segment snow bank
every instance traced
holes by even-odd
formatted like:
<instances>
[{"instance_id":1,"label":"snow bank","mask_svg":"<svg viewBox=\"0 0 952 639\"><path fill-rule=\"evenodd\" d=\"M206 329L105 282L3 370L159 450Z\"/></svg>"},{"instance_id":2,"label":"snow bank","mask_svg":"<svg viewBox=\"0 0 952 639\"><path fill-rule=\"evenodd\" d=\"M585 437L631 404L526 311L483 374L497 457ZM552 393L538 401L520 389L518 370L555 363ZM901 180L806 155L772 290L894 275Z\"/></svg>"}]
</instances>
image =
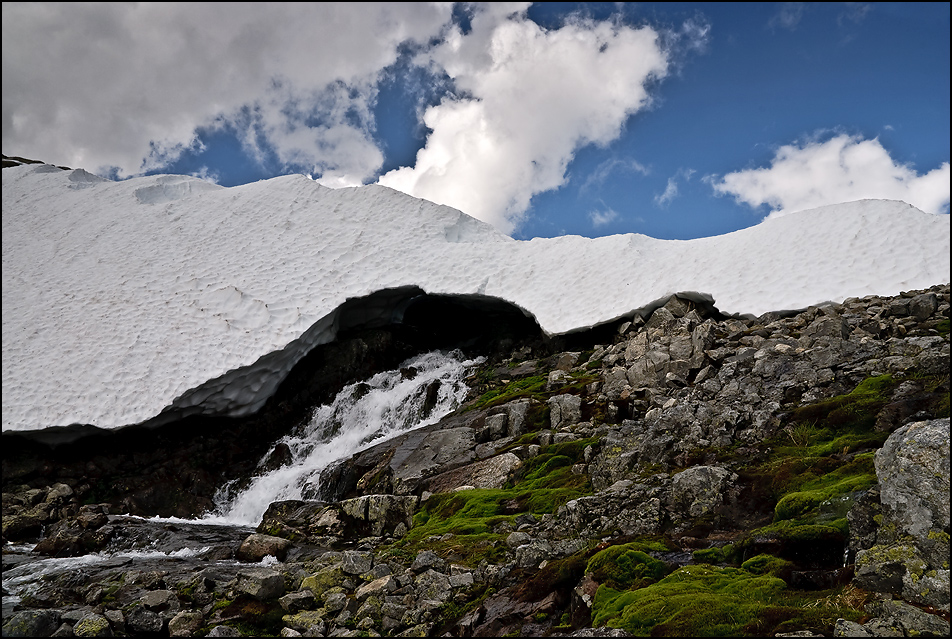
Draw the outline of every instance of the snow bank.
<instances>
[{"instance_id":1,"label":"snow bank","mask_svg":"<svg viewBox=\"0 0 952 639\"><path fill-rule=\"evenodd\" d=\"M615 319L682 290L711 295L720 311L755 315L870 294L890 295L949 281L950 217L929 215L902 202L870 200L835 205L778 218L726 235L687 241L661 241L637 234L591 239L574 236L518 242L455 210L378 186L330 190L302 176L287 176L227 189L188 176L155 176L112 183L80 170L66 171L43 164L3 169L3 430L24 430L79 423L111 428L146 421L173 404L235 414L259 407L291 367L309 348L334 338L335 310L348 299L390 288L416 286L432 294L479 294L504 299L530 312L548 334L559 334Z\"/></svg>"}]
</instances>

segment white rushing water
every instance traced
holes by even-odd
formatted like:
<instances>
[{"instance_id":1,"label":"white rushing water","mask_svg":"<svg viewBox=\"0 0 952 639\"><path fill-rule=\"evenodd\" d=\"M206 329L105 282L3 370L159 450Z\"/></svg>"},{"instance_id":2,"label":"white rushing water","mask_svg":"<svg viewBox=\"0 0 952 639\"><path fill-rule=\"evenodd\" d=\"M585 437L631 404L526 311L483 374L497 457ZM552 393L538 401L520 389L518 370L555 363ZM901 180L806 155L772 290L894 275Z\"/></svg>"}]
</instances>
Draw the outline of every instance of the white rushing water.
<instances>
[{"instance_id":1,"label":"white rushing water","mask_svg":"<svg viewBox=\"0 0 952 639\"><path fill-rule=\"evenodd\" d=\"M256 476L246 488L237 492L231 485L225 486L215 498L220 505L216 513L205 518L208 522L256 526L269 505L273 501L315 498L320 472L336 461L347 458L364 449L410 430L434 423L457 408L465 398L468 389L463 380L471 368L482 360L465 360L460 352L431 352L406 360L399 369L380 373L367 380L346 386L331 404L316 408L310 421L303 427L279 440L263 458L262 466L279 445L287 445L291 462ZM430 410L425 412L427 393L431 385L436 385L435 402Z\"/></svg>"}]
</instances>

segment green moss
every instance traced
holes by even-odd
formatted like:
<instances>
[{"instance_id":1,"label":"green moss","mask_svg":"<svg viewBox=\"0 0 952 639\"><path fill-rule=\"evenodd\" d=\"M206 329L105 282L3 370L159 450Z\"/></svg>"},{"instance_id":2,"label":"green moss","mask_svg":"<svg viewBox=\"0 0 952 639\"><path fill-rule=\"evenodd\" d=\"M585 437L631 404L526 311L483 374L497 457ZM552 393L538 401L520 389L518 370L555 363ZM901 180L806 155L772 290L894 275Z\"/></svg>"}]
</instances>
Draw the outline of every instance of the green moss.
<instances>
[{"instance_id":1,"label":"green moss","mask_svg":"<svg viewBox=\"0 0 952 639\"><path fill-rule=\"evenodd\" d=\"M788 493L781 498L775 507L774 521L798 518L815 511L819 506L837 496L852 492L864 490L876 484L877 480L874 472L863 472L855 467L842 467L812 481L806 483L803 490Z\"/></svg>"},{"instance_id":2,"label":"green moss","mask_svg":"<svg viewBox=\"0 0 952 639\"><path fill-rule=\"evenodd\" d=\"M475 409L487 408L503 404L524 397L538 397L544 394L548 376L543 374L528 377L511 381L503 387L489 390L474 401L470 408Z\"/></svg>"},{"instance_id":3,"label":"green moss","mask_svg":"<svg viewBox=\"0 0 952 639\"><path fill-rule=\"evenodd\" d=\"M731 563L736 560L736 549L734 544L728 544L722 547L717 547L698 550L692 553L693 558L696 563L716 564Z\"/></svg>"},{"instance_id":4,"label":"green moss","mask_svg":"<svg viewBox=\"0 0 952 639\"><path fill-rule=\"evenodd\" d=\"M538 515L553 513L567 501L591 494L592 488L587 476L573 474L570 469L583 455L585 447L594 443L597 439L585 439L543 447L539 455L526 461L516 474L513 482L505 488L469 490L434 495L424 502L414 517L414 525L404 538L389 547L388 551L396 555L414 555L419 550L426 548L446 556L453 555L455 561L472 566L484 559L494 561L503 559L505 534L493 532L500 523L512 520L517 513L528 512ZM446 539L438 539L448 534L453 534Z\"/></svg>"},{"instance_id":5,"label":"green moss","mask_svg":"<svg viewBox=\"0 0 952 639\"><path fill-rule=\"evenodd\" d=\"M591 554L591 550L587 549L567 557L549 562L541 569L525 581L516 592L515 597L522 601L537 601L554 591L560 590L567 591L575 586L585 574L587 565L587 556Z\"/></svg>"},{"instance_id":6,"label":"green moss","mask_svg":"<svg viewBox=\"0 0 952 639\"><path fill-rule=\"evenodd\" d=\"M936 329L940 336L948 338L950 331L950 319L944 319L937 324Z\"/></svg>"},{"instance_id":7,"label":"green moss","mask_svg":"<svg viewBox=\"0 0 952 639\"><path fill-rule=\"evenodd\" d=\"M842 589L806 593L789 591L782 580L768 575L756 576L742 569L705 566L685 566L656 583L636 590L620 591L603 585L598 588L593 605L593 625L621 628L636 636L772 636L776 633L809 629L831 635L836 618L859 620L864 612L844 606L825 605L835 599Z\"/></svg>"},{"instance_id":8,"label":"green moss","mask_svg":"<svg viewBox=\"0 0 952 639\"><path fill-rule=\"evenodd\" d=\"M889 374L868 378L859 384L852 392L807 406L801 407L794 411L792 422L822 422L838 427L871 428L875 422L876 413L889 401L891 391L898 385L898 381Z\"/></svg>"},{"instance_id":9,"label":"green moss","mask_svg":"<svg viewBox=\"0 0 952 639\"><path fill-rule=\"evenodd\" d=\"M637 542L628 544L612 546L599 552L588 561L587 572L592 574L595 581L612 588L623 589L655 582L663 577L667 572L666 564L652 557L642 550L646 545L642 543Z\"/></svg>"},{"instance_id":10,"label":"green moss","mask_svg":"<svg viewBox=\"0 0 952 639\"><path fill-rule=\"evenodd\" d=\"M676 634L684 636L726 636L738 634L743 626L755 620L786 586L782 580L768 576L754 576L745 571L733 568L718 568L707 566L685 566L654 584L636 590L620 591L603 584L597 590L593 604L593 625L622 628L635 635L646 636L650 634ZM658 632L657 626L664 626L666 632Z\"/></svg>"},{"instance_id":11,"label":"green moss","mask_svg":"<svg viewBox=\"0 0 952 639\"><path fill-rule=\"evenodd\" d=\"M741 568L753 574L760 575L770 575L778 577L794 567L793 563L768 554L760 554L742 563Z\"/></svg>"}]
</instances>

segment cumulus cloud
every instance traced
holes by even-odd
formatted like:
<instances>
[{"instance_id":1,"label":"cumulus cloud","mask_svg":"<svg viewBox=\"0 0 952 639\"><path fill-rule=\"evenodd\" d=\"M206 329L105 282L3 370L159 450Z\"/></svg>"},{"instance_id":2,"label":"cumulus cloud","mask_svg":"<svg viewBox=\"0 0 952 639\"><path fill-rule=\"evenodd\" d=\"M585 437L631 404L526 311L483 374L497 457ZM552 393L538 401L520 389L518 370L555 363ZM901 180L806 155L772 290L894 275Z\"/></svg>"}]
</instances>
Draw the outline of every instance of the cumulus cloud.
<instances>
[{"instance_id":1,"label":"cumulus cloud","mask_svg":"<svg viewBox=\"0 0 952 639\"><path fill-rule=\"evenodd\" d=\"M381 165L381 155L372 140L373 124L366 116L381 71L396 60L401 43L425 43L441 34L450 22L452 7L446 4L431 3L3 3L2 130L5 149L15 153L27 149L37 159L102 171L114 166L120 178L163 166L197 144L197 128L229 125L242 132L249 147L268 146L284 164L312 170L332 181L350 183L373 177Z\"/></svg>"},{"instance_id":2,"label":"cumulus cloud","mask_svg":"<svg viewBox=\"0 0 952 639\"><path fill-rule=\"evenodd\" d=\"M899 199L930 213L948 213L950 201L950 165L947 161L939 167L921 175L913 168L893 160L877 139L867 140L859 136L839 134L826 141L816 141L782 146L777 150L769 167L748 169L727 174L720 178L710 176L706 179L718 194L730 194L739 202L755 207L767 205L771 208L770 216L778 216L829 204L862 199Z\"/></svg>"},{"instance_id":3,"label":"cumulus cloud","mask_svg":"<svg viewBox=\"0 0 952 639\"><path fill-rule=\"evenodd\" d=\"M566 167L580 147L590 144L604 145L618 137L627 118L650 103L648 85L668 73L667 56L656 31L648 27L634 28L614 23L574 20L555 30L546 30L526 18L524 5L491 4L480 7L472 17L470 33L453 28L441 44L425 53L425 61L444 70L455 81L456 93L425 110L423 120L430 132L425 147L418 152L415 166L393 170L380 178L380 183L428 200L453 206L508 233L515 228L534 194L559 187L565 180Z\"/></svg>"}]
</instances>

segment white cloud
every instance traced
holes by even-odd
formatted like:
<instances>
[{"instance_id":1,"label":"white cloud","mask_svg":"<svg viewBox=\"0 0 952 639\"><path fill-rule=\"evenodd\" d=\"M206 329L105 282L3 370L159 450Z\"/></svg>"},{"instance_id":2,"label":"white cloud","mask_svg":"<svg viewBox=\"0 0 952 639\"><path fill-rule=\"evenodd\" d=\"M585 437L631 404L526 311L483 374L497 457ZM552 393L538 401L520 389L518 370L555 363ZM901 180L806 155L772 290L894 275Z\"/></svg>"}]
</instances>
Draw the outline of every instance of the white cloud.
<instances>
[{"instance_id":1,"label":"white cloud","mask_svg":"<svg viewBox=\"0 0 952 639\"><path fill-rule=\"evenodd\" d=\"M654 199L655 203L660 206L666 206L679 195L678 179L689 181L696 171L692 169L679 169L673 176L668 179L666 187L663 193L656 195Z\"/></svg>"},{"instance_id":2,"label":"white cloud","mask_svg":"<svg viewBox=\"0 0 952 639\"><path fill-rule=\"evenodd\" d=\"M579 188L579 192L585 192L603 185L614 172L619 171L638 173L645 175L649 175L649 170L644 166L635 160L631 159L626 160L611 158L599 164L586 178Z\"/></svg>"},{"instance_id":3,"label":"white cloud","mask_svg":"<svg viewBox=\"0 0 952 639\"><path fill-rule=\"evenodd\" d=\"M877 139L865 140L858 136L841 134L825 141L810 141L800 145L786 145L778 149L769 167L743 170L725 175L721 179L715 176L706 178L717 193L733 195L737 201L754 207L771 206L771 217L825 205L862 199L892 199L904 201L930 213L948 212L950 200L950 164L946 162L921 176L911 167L894 161Z\"/></svg>"},{"instance_id":4,"label":"white cloud","mask_svg":"<svg viewBox=\"0 0 952 639\"><path fill-rule=\"evenodd\" d=\"M667 74L668 63L657 32L646 26L637 29L608 22L572 21L559 29L547 31L526 18L523 5L500 6L494 3L482 6L472 18L472 31L465 35L458 29L451 30L443 43L426 54L425 61L443 68L455 82L457 93L425 111L424 122L430 132L425 147L418 152L415 166L399 168L381 177L380 183L414 195L458 208L509 233L515 228L534 194L562 186L567 166L579 148L592 143L604 145L617 138L629 116L648 105L650 99L646 84Z\"/></svg>"},{"instance_id":5,"label":"white cloud","mask_svg":"<svg viewBox=\"0 0 952 639\"><path fill-rule=\"evenodd\" d=\"M46 161L99 171L114 165L122 177L164 165L195 144L197 127L243 123L250 149L261 143L273 148L279 160L345 181L371 178L382 162L371 138L372 125L365 117L379 72L397 59L397 46L405 42L426 42L446 29L452 10L451 5L422 3L56 3L3 3L2 130L5 151L22 152Z\"/></svg>"},{"instance_id":6,"label":"white cloud","mask_svg":"<svg viewBox=\"0 0 952 639\"><path fill-rule=\"evenodd\" d=\"M595 228L602 227L614 221L618 218L618 213L614 210L610 208L601 211L597 210L592 210L589 214L589 218Z\"/></svg>"},{"instance_id":7,"label":"white cloud","mask_svg":"<svg viewBox=\"0 0 952 639\"><path fill-rule=\"evenodd\" d=\"M672 177L668 179L665 190L662 194L654 196L655 201L658 205L662 206L666 205L678 195L678 188L676 179Z\"/></svg>"}]
</instances>

